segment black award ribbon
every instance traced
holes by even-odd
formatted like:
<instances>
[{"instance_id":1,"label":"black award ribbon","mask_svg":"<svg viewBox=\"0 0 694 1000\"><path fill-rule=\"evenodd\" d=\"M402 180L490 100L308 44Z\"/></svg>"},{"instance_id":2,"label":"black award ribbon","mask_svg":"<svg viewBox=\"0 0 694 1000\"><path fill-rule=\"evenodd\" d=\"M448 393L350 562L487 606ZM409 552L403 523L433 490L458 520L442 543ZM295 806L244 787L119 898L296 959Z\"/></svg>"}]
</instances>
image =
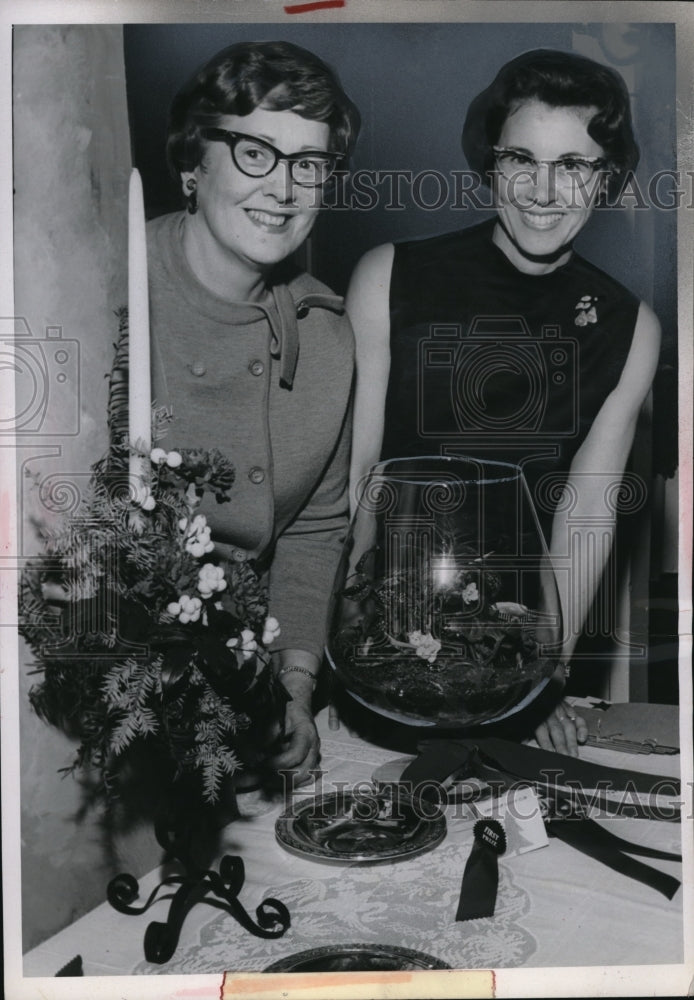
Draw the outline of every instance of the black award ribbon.
<instances>
[{"instance_id":1,"label":"black award ribbon","mask_svg":"<svg viewBox=\"0 0 694 1000\"><path fill-rule=\"evenodd\" d=\"M494 916L498 884L498 857L505 852L507 844L505 830L500 821L495 819L478 820L474 827L474 843L464 871L459 902L455 921L462 921Z\"/></svg>"},{"instance_id":2,"label":"black award ribbon","mask_svg":"<svg viewBox=\"0 0 694 1000\"><path fill-rule=\"evenodd\" d=\"M681 884L678 879L638 860L638 856L680 862L680 855L633 844L616 836L587 815L592 806L609 813L656 820L680 821L680 807L674 803L659 804L656 793L667 789L666 795L680 795L681 782L674 778L601 765L497 738L481 738L426 740L417 745L420 753L404 770L399 782L409 786L415 803L419 797L445 799L444 781L451 775L462 777L472 776L486 781L496 796L520 781L533 783L539 796L552 804L545 822L548 833L609 867L658 891L671 900ZM496 855L492 853L490 837L482 847L476 838L464 875L457 921L493 915L498 879ZM606 796L617 791L629 792L629 801L613 801ZM634 793L650 797L645 803L634 798Z\"/></svg>"},{"instance_id":3,"label":"black award ribbon","mask_svg":"<svg viewBox=\"0 0 694 1000\"><path fill-rule=\"evenodd\" d=\"M673 898L681 884L679 880L628 855L632 855L672 861L682 861L681 855L656 849L630 842L613 834L595 821L587 817L579 820L563 819L552 819L546 824L548 833L616 871L640 882L662 893L669 900Z\"/></svg>"}]
</instances>

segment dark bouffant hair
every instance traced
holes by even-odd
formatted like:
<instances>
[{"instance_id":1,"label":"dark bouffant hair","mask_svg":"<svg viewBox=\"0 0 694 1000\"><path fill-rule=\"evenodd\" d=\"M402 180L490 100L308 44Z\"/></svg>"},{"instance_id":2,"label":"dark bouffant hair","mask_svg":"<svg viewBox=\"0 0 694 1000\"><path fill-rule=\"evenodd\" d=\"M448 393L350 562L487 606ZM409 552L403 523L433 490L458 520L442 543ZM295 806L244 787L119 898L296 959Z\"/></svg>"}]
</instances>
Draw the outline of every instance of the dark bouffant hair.
<instances>
[{"instance_id":1,"label":"dark bouffant hair","mask_svg":"<svg viewBox=\"0 0 694 1000\"><path fill-rule=\"evenodd\" d=\"M291 110L305 118L326 123L330 129L330 151L348 155L356 140L360 124L359 111L344 92L336 75L323 61L307 50L286 42L252 42L233 45L221 51L199 70L174 98L170 112L167 145L167 159L174 175L195 169L202 161L205 145L200 129L217 126L223 115L246 116L258 107L276 111Z\"/></svg>"},{"instance_id":2,"label":"dark bouffant hair","mask_svg":"<svg viewBox=\"0 0 694 1000\"><path fill-rule=\"evenodd\" d=\"M503 66L490 86L475 98L468 109L462 136L463 149L470 167L487 180L494 163L493 145L497 144L507 116L521 104L530 100L536 100L552 107L576 107L597 109L587 126L589 136L602 147L611 172L608 182L608 194L614 197L620 193L638 162L639 150L633 134L629 95L623 79L617 72L590 59L566 52L538 49L521 55Z\"/></svg>"}]
</instances>

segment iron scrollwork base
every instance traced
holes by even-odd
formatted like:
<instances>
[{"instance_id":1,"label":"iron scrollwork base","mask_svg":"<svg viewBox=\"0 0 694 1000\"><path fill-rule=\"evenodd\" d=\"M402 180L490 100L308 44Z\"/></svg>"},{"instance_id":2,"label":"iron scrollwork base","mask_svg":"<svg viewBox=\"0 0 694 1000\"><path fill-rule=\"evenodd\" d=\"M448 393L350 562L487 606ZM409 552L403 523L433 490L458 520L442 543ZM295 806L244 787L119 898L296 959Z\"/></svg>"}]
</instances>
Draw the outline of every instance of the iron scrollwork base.
<instances>
[{"instance_id":1,"label":"iron scrollwork base","mask_svg":"<svg viewBox=\"0 0 694 1000\"><path fill-rule=\"evenodd\" d=\"M245 880L245 866L241 857L226 855L222 857L217 870L196 866L190 847L190 829L184 831L173 829L165 821L157 821L154 826L157 840L164 850L182 866L183 873L166 876L151 893L144 903L133 905L139 896L139 884L131 874L119 874L110 881L107 888L107 901L122 914L139 915L145 912L160 898L171 899L166 922L153 921L147 926L144 937L144 951L146 960L160 965L168 962L176 950L183 924L188 913L198 902L205 902L230 914L249 933L262 938L279 938L288 930L291 920L287 907L279 900L269 897L262 901L256 909L257 923L238 899ZM178 886L172 897L163 893L172 886Z\"/></svg>"}]
</instances>

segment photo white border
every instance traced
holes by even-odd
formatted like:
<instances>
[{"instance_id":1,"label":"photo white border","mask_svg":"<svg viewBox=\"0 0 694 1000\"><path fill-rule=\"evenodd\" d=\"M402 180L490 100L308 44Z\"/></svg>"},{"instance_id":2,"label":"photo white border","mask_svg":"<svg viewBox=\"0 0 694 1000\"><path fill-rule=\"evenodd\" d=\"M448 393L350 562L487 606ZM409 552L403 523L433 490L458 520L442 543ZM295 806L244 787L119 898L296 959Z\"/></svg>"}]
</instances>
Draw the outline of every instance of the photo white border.
<instances>
[{"instance_id":1,"label":"photo white border","mask_svg":"<svg viewBox=\"0 0 694 1000\"><path fill-rule=\"evenodd\" d=\"M345 7L300 15L301 19L318 23L409 22L671 22L677 24L678 162L680 170L694 170L694 116L692 94L694 67L694 21L689 3L585 0L368 0L345 0ZM223 969L218 976L88 977L81 979L23 978L21 957L20 876L17 643L13 628L0 628L2 731L2 809L6 996L11 1000L89 997L140 1000L180 997L220 997ZM6 0L0 11L0 116L5 140L0 155L3 182L0 189L0 316L13 316L12 188L11 109L12 24L32 24L216 22L223 23L295 23L298 16L285 14L283 0L19 0ZM679 601L680 611L680 728L682 744L683 815L692 833L692 740L691 609L693 484L692 384L694 368L693 297L694 249L694 212L682 205L678 214L680 509ZM596 996L687 995L694 973L694 837L684 835L684 963L677 966L616 966L568 969L499 969L494 974L494 996ZM400 993L394 981L388 996L420 997L479 995L480 983L462 973L431 973L426 973L426 992L412 980L414 992ZM12 448L0 448L0 502L5 510L0 547L7 553L16 534L14 498L15 463ZM328 991L316 981L316 992L297 992L289 975L280 992L266 976L258 992L243 992L249 998L269 996L298 1000L299 996L372 996L371 988L360 994L356 985ZM12 620L16 573L0 573L0 613ZM0 399L3 412L13 414L12 398Z\"/></svg>"}]
</instances>

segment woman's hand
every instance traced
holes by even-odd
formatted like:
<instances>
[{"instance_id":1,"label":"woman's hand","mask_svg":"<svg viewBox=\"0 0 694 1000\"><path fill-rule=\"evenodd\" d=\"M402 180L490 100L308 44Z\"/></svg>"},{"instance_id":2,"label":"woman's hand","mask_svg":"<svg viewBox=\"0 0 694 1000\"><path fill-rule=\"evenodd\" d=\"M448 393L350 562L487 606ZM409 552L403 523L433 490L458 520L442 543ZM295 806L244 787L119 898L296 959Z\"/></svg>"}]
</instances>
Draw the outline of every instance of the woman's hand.
<instances>
[{"instance_id":1,"label":"woman's hand","mask_svg":"<svg viewBox=\"0 0 694 1000\"><path fill-rule=\"evenodd\" d=\"M576 714L571 704L563 699L543 723L539 725L535 731L535 737L541 749L559 752L578 757L578 745L586 742L588 734L587 724L581 716Z\"/></svg>"},{"instance_id":2,"label":"woman's hand","mask_svg":"<svg viewBox=\"0 0 694 1000\"><path fill-rule=\"evenodd\" d=\"M286 704L284 729L279 750L268 759L267 764L278 771L293 771L293 785L303 784L311 780L312 776L309 772L317 767L320 757L320 742L311 707L314 683L311 678L317 675L319 664L310 654L296 653L283 656L280 662L302 668L281 673L281 682L292 699Z\"/></svg>"},{"instance_id":3,"label":"woman's hand","mask_svg":"<svg viewBox=\"0 0 694 1000\"><path fill-rule=\"evenodd\" d=\"M309 706L293 700L286 705L285 726L280 752L269 758L267 763L277 771L293 771L293 785L305 784L314 777L309 772L317 767L320 757L320 742L312 713Z\"/></svg>"}]
</instances>

